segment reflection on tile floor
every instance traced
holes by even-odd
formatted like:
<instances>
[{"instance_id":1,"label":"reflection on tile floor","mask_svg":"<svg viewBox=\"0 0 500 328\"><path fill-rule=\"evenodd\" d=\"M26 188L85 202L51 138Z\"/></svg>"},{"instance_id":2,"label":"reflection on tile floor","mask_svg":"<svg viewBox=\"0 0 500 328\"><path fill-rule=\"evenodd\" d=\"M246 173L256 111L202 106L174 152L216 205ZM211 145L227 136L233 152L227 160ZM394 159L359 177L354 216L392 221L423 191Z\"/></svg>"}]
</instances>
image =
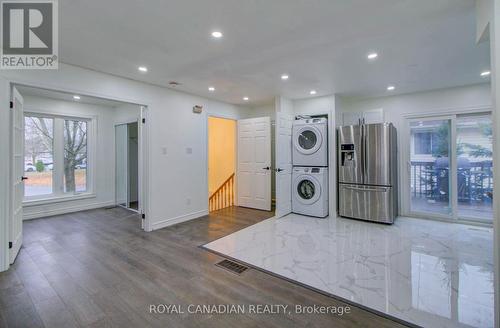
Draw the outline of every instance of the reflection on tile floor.
<instances>
[{"instance_id":1,"label":"reflection on tile floor","mask_svg":"<svg viewBox=\"0 0 500 328\"><path fill-rule=\"evenodd\" d=\"M455 327L460 326L493 327L493 258L492 229L472 226L409 218L398 218L392 226L340 218L318 219L292 214L279 219L271 218L205 245L209 249L304 284L409 322L426 327Z\"/></svg>"}]
</instances>

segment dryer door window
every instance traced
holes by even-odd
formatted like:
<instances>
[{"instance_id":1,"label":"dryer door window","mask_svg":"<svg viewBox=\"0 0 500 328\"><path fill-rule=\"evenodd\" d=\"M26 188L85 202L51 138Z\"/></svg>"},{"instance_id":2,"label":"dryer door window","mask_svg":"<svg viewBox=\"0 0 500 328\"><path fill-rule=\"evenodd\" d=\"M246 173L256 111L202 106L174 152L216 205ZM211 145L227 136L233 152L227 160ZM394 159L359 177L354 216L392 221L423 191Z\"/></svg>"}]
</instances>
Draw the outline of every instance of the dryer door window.
<instances>
[{"instance_id":1,"label":"dryer door window","mask_svg":"<svg viewBox=\"0 0 500 328\"><path fill-rule=\"evenodd\" d=\"M304 130L299 134L298 138L298 142L302 149L309 150L311 149L315 146L317 142L317 138L316 135L313 131L309 130Z\"/></svg>"},{"instance_id":2,"label":"dryer door window","mask_svg":"<svg viewBox=\"0 0 500 328\"><path fill-rule=\"evenodd\" d=\"M309 200L313 198L315 194L315 188L314 183L309 180L302 180L299 184L297 188L298 193L300 197L306 200Z\"/></svg>"},{"instance_id":3,"label":"dryer door window","mask_svg":"<svg viewBox=\"0 0 500 328\"><path fill-rule=\"evenodd\" d=\"M308 126L302 128L294 133L294 145L297 150L302 154L309 155L315 153L321 147L322 141L322 136L320 131L316 127L312 126Z\"/></svg>"}]
</instances>

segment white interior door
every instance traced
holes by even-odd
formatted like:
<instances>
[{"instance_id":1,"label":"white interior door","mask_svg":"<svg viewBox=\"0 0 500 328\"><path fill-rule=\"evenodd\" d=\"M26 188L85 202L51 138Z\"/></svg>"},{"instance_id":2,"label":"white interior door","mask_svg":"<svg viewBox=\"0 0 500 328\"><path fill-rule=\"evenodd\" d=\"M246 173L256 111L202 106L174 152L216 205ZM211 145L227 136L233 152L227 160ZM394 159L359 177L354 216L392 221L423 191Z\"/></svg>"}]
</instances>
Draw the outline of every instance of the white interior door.
<instances>
[{"instance_id":1,"label":"white interior door","mask_svg":"<svg viewBox=\"0 0 500 328\"><path fill-rule=\"evenodd\" d=\"M23 212L22 203L24 195L24 183L25 177L23 176L24 172L24 124L23 99L17 89L13 88L12 99L13 107L11 110L12 134L12 149L11 184L12 188L11 193L12 197L9 241L9 258L11 265L14 261L22 245L22 228Z\"/></svg>"},{"instance_id":2,"label":"white interior door","mask_svg":"<svg viewBox=\"0 0 500 328\"><path fill-rule=\"evenodd\" d=\"M260 209L270 211L271 209L271 121L269 117L257 118L238 120L237 124L238 128L238 157L237 180L237 192L238 206Z\"/></svg>"},{"instance_id":3,"label":"white interior door","mask_svg":"<svg viewBox=\"0 0 500 328\"><path fill-rule=\"evenodd\" d=\"M292 206L292 192L291 188L292 180L292 134L293 116L285 113L278 112L276 118L276 139L275 137L276 146L276 217L281 217L290 213Z\"/></svg>"}]
</instances>

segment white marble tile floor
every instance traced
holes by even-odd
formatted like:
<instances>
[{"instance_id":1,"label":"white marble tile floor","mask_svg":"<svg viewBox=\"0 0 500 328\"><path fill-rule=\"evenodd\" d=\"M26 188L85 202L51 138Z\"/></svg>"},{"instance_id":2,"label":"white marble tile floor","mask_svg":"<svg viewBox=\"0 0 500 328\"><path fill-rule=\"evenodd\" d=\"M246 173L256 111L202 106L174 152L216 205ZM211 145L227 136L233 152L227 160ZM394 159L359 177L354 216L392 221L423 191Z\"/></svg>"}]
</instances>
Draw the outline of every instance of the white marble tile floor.
<instances>
[{"instance_id":1,"label":"white marble tile floor","mask_svg":"<svg viewBox=\"0 0 500 328\"><path fill-rule=\"evenodd\" d=\"M377 311L383 314L425 327L493 327L493 231L488 228L411 218L399 217L393 226L341 218L318 219L292 214L285 217L269 219L207 244L205 248L321 291Z\"/></svg>"}]
</instances>

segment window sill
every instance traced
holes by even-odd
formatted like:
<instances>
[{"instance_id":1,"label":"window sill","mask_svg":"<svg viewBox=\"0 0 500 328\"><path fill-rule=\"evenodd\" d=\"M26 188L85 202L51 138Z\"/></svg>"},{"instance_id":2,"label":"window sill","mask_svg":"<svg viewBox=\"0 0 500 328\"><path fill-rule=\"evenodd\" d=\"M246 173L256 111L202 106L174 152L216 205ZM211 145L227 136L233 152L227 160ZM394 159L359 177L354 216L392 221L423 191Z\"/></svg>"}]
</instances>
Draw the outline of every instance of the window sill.
<instances>
[{"instance_id":1,"label":"window sill","mask_svg":"<svg viewBox=\"0 0 500 328\"><path fill-rule=\"evenodd\" d=\"M69 201L73 201L85 199L95 198L97 194L93 193L81 193L83 194L71 195L56 196L45 198L24 200L22 204L26 207L41 205L50 204Z\"/></svg>"}]
</instances>

